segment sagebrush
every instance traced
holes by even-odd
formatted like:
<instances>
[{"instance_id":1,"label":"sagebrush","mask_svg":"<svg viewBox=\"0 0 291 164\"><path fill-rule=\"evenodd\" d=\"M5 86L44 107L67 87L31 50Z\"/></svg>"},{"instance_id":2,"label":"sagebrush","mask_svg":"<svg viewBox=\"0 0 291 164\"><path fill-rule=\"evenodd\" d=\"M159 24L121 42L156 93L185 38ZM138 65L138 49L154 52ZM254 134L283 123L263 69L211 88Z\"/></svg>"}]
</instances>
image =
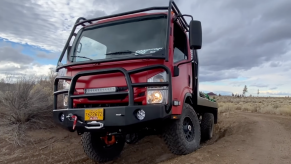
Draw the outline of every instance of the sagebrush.
<instances>
[{"instance_id":1,"label":"sagebrush","mask_svg":"<svg viewBox=\"0 0 291 164\"><path fill-rule=\"evenodd\" d=\"M250 112L254 112L272 114L283 115L287 115L291 116L291 98L285 97L238 97L224 96L220 96L222 97L217 97L217 101L219 106L219 113L223 113L231 111L238 110Z\"/></svg>"},{"instance_id":2,"label":"sagebrush","mask_svg":"<svg viewBox=\"0 0 291 164\"><path fill-rule=\"evenodd\" d=\"M14 82L10 83L2 82L0 86L2 86L0 89L0 110L1 124L10 128L2 128L2 136L6 136L6 140L10 141L15 144L22 145L24 139L25 131L28 129L33 129L48 128L54 126L52 119L53 99L53 83L56 76L53 72L50 72L48 77L45 78L41 77L28 77L26 76L18 77Z\"/></svg>"}]
</instances>

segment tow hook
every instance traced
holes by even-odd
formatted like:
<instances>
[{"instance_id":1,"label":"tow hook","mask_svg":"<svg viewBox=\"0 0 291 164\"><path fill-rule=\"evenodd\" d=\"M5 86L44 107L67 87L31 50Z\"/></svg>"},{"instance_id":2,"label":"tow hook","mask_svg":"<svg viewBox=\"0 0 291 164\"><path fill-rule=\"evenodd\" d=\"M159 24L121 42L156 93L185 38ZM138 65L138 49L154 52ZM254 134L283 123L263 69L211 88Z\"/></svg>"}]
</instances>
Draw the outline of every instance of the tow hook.
<instances>
[{"instance_id":1,"label":"tow hook","mask_svg":"<svg viewBox=\"0 0 291 164\"><path fill-rule=\"evenodd\" d=\"M73 124L73 129L74 131L77 121L77 117L78 116L74 115L72 117L74 121Z\"/></svg>"},{"instance_id":2,"label":"tow hook","mask_svg":"<svg viewBox=\"0 0 291 164\"><path fill-rule=\"evenodd\" d=\"M77 121L82 124L84 122L79 121L77 116L70 113L71 114L67 114L69 115L65 117L70 121L73 121L73 126L72 130L76 130L75 129L77 122Z\"/></svg>"},{"instance_id":3,"label":"tow hook","mask_svg":"<svg viewBox=\"0 0 291 164\"><path fill-rule=\"evenodd\" d=\"M105 137L101 137L104 141L106 145L112 145L116 143L116 140L114 135L106 135Z\"/></svg>"}]
</instances>

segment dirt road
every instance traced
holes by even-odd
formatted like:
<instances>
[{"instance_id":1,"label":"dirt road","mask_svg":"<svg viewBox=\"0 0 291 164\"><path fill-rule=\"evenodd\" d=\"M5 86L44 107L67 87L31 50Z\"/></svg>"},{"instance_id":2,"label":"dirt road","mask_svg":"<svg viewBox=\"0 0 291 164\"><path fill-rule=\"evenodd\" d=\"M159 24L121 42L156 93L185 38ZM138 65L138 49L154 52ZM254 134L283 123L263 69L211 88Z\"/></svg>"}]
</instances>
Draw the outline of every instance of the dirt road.
<instances>
[{"instance_id":1,"label":"dirt road","mask_svg":"<svg viewBox=\"0 0 291 164\"><path fill-rule=\"evenodd\" d=\"M215 137L210 141L201 144L201 148L194 153L183 156L176 156L170 153L163 142L162 139L156 136L150 136L142 140L135 145L126 146L121 156L116 160L107 164L125 164L134 163L145 164L150 163L173 164L193 163L214 164L261 164L287 164L291 164L291 117L262 114L239 112L221 115L219 123L215 128ZM75 134L65 132L61 129L53 129L49 131L40 131L31 133L35 145L24 148L13 148L4 141L0 141L0 163L93 163L83 152L80 142L79 136Z\"/></svg>"}]
</instances>

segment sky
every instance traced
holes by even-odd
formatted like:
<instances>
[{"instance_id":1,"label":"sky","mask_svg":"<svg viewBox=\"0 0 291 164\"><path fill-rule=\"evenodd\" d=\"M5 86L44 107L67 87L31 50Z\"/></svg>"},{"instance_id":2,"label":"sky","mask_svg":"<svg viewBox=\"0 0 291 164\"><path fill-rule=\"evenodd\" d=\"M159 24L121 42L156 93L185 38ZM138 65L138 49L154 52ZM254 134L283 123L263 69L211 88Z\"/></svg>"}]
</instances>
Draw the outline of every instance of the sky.
<instances>
[{"instance_id":1,"label":"sky","mask_svg":"<svg viewBox=\"0 0 291 164\"><path fill-rule=\"evenodd\" d=\"M213 92L218 94L227 95L234 93L241 94L245 85L249 88L247 95L252 95L256 96L259 89L261 96L291 96L291 0L246 0L242 1L226 0L221 1L205 0L201 1L195 0L175 0L182 13L193 15L194 19L202 22L203 42L202 49L198 51L199 61L199 90L206 92ZM10 74L19 75L46 75L50 68L55 68L59 56L75 21L79 17L91 18L153 6L164 6L168 5L168 0L149 0L145 1L129 0L26 0L20 1L12 0L0 0L0 79Z\"/></svg>"}]
</instances>

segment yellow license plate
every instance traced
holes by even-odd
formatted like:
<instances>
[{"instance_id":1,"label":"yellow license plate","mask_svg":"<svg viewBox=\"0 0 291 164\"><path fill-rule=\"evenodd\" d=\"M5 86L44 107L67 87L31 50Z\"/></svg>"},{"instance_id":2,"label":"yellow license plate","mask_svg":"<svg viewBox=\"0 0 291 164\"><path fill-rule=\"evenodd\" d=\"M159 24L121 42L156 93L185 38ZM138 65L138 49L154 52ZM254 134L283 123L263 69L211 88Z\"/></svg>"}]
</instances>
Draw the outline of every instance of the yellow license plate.
<instances>
[{"instance_id":1,"label":"yellow license plate","mask_svg":"<svg viewBox=\"0 0 291 164\"><path fill-rule=\"evenodd\" d=\"M85 121L90 121L103 120L104 118L104 110L102 107L101 109L99 108L97 109L85 109L85 115L84 113L85 117Z\"/></svg>"}]
</instances>

